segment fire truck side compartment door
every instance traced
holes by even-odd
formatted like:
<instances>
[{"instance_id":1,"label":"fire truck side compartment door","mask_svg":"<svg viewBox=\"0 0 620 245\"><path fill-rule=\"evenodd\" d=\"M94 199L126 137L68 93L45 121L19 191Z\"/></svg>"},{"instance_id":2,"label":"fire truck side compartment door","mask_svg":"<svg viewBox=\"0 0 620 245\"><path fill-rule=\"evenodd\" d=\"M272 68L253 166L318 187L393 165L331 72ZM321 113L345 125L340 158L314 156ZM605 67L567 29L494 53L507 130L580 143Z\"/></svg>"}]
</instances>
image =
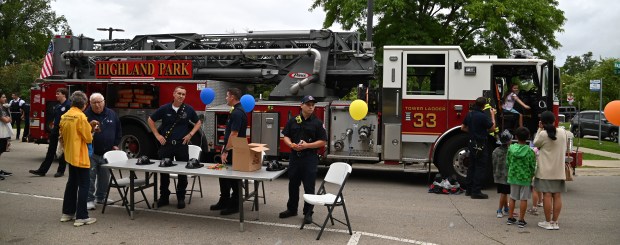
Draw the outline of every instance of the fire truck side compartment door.
<instances>
[{"instance_id":1,"label":"fire truck side compartment door","mask_svg":"<svg viewBox=\"0 0 620 245\"><path fill-rule=\"evenodd\" d=\"M261 143L266 144L269 149L264 153L268 156L278 156L279 149L280 133L280 129L278 124L279 120L279 113L263 112L252 112L252 125L250 134L252 143Z\"/></svg>"},{"instance_id":2,"label":"fire truck side compartment door","mask_svg":"<svg viewBox=\"0 0 620 245\"><path fill-rule=\"evenodd\" d=\"M401 137L401 123L384 123L383 128L384 135L382 145L383 143L383 160L392 160L401 161L401 148L402 144Z\"/></svg>"}]
</instances>

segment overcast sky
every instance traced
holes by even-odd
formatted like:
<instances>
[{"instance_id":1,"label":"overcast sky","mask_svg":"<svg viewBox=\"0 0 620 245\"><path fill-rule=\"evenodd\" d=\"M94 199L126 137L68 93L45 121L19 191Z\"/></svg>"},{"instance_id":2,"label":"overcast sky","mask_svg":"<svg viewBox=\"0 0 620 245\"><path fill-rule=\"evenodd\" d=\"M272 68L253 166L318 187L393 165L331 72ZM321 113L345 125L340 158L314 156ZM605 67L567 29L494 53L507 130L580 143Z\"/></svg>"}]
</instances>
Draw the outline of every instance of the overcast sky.
<instances>
[{"instance_id":1,"label":"overcast sky","mask_svg":"<svg viewBox=\"0 0 620 245\"><path fill-rule=\"evenodd\" d=\"M321 9L309 12L313 0L263 0L257 1L243 0L132 0L57 0L52 2L52 8L59 15L65 15L74 33L91 37L97 40L108 38L108 33L95 30L104 27L122 28L126 31L112 34L116 38L131 38L136 35L162 33L192 33L207 34L239 32L245 32L249 30L293 30L320 29L325 15ZM566 21L563 34L558 32L557 36L563 47L553 52L561 66L568 55L579 56L589 51L593 52L595 58L620 58L620 32L617 27L620 23L620 0L559 0L561 9L565 12ZM339 25L331 27L332 30L341 30Z\"/></svg>"}]
</instances>

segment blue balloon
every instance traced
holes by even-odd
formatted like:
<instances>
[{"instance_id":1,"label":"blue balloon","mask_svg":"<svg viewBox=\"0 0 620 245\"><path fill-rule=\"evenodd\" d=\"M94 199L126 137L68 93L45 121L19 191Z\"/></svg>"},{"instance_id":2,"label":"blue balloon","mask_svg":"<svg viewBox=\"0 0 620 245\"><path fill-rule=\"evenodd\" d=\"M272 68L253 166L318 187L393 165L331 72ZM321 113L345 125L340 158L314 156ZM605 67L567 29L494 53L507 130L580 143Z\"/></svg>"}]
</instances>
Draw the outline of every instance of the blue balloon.
<instances>
[{"instance_id":1,"label":"blue balloon","mask_svg":"<svg viewBox=\"0 0 620 245\"><path fill-rule=\"evenodd\" d=\"M200 94L200 98L202 102L206 105L210 104L215 98L215 93L213 89L211 88L203 88Z\"/></svg>"},{"instance_id":2,"label":"blue balloon","mask_svg":"<svg viewBox=\"0 0 620 245\"><path fill-rule=\"evenodd\" d=\"M255 105L255 100L253 96L248 94L241 96L240 102L245 112L248 113L252 111Z\"/></svg>"}]
</instances>

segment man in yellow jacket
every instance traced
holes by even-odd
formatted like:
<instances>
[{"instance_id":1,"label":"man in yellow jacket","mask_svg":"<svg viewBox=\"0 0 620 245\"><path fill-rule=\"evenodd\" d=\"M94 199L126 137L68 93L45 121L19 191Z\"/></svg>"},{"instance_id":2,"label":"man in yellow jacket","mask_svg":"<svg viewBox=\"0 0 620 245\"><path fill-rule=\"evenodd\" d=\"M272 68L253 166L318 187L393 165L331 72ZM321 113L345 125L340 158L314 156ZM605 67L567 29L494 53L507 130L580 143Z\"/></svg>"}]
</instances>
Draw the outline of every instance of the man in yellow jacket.
<instances>
[{"instance_id":1,"label":"man in yellow jacket","mask_svg":"<svg viewBox=\"0 0 620 245\"><path fill-rule=\"evenodd\" d=\"M92 134L93 128L89 123L86 116L83 112L87 106L87 97L82 91L76 91L71 96L71 108L61 117L60 124L60 133L64 148L64 154L65 160L69 165L69 175L64 195L61 222L66 222L75 219L74 226L80 226L95 223L97 219L88 217L87 204L86 206L90 182L90 165L88 144L92 142L93 138Z\"/></svg>"}]
</instances>

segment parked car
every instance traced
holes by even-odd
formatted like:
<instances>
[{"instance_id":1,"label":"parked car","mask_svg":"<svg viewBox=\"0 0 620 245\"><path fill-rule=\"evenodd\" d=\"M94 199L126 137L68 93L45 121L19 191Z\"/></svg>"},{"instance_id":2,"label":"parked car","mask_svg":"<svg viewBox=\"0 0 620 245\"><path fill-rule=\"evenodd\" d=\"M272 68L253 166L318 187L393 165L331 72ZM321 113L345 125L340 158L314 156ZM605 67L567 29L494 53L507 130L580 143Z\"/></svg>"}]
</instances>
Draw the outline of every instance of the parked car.
<instances>
[{"instance_id":1,"label":"parked car","mask_svg":"<svg viewBox=\"0 0 620 245\"><path fill-rule=\"evenodd\" d=\"M574 106L560 106L559 109L559 114L561 114L565 115L565 117L566 121L570 121L578 112L577 108Z\"/></svg>"},{"instance_id":2,"label":"parked car","mask_svg":"<svg viewBox=\"0 0 620 245\"><path fill-rule=\"evenodd\" d=\"M571 123L571 131L574 135L578 137L582 137L586 135L590 135L598 137L599 123L599 111L583 111L578 113L572 118ZM603 139L607 138L614 142L618 142L618 127L608 122L603 113L604 112L600 112L601 117L601 136Z\"/></svg>"}]
</instances>

